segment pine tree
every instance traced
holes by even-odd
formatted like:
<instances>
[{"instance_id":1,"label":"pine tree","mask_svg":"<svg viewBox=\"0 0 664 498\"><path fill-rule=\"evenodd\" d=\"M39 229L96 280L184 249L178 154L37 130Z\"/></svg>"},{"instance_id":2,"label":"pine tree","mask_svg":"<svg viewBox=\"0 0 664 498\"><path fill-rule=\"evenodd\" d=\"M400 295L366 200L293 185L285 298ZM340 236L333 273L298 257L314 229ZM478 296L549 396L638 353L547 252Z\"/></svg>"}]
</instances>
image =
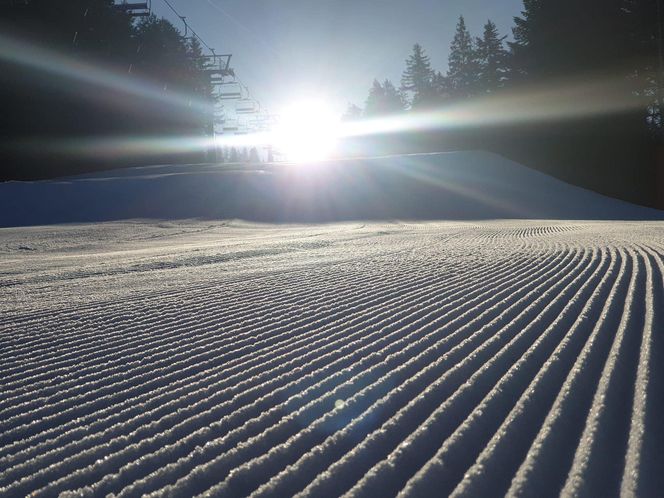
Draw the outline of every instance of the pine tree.
<instances>
[{"instance_id":1,"label":"pine tree","mask_svg":"<svg viewBox=\"0 0 664 498\"><path fill-rule=\"evenodd\" d=\"M382 84L378 80L374 80L372 87L369 92L369 95L366 101L364 115L370 117L398 113L404 109L403 97L390 80L386 79Z\"/></svg>"},{"instance_id":2,"label":"pine tree","mask_svg":"<svg viewBox=\"0 0 664 498\"><path fill-rule=\"evenodd\" d=\"M564 8L559 9L551 8L552 3L548 0L524 0L524 7L521 15L514 18L513 36L515 41L509 43L512 56L514 79L525 78L533 79L549 72L546 66L553 67L556 58L555 53L564 40L557 39L556 30L562 29L561 12Z\"/></svg>"},{"instance_id":3,"label":"pine tree","mask_svg":"<svg viewBox=\"0 0 664 498\"><path fill-rule=\"evenodd\" d=\"M413 52L406 61L406 68L402 75L401 84L401 89L409 98L411 108L423 107L432 104L435 99L435 92L433 84L433 78L434 74L432 70L430 60L421 45L415 44L413 48Z\"/></svg>"},{"instance_id":4,"label":"pine tree","mask_svg":"<svg viewBox=\"0 0 664 498\"><path fill-rule=\"evenodd\" d=\"M386 113L393 114L403 111L405 107L404 96L402 92L398 89L395 86L389 79L384 79L383 86L385 97L385 109Z\"/></svg>"},{"instance_id":5,"label":"pine tree","mask_svg":"<svg viewBox=\"0 0 664 498\"><path fill-rule=\"evenodd\" d=\"M206 72L209 67L207 60L204 56L201 44L196 37L192 37L186 44L187 56L190 66L188 69L188 76L190 93L198 98L199 102L207 102L207 109L202 116L202 124L206 135L212 135L214 132L214 105L217 101L209 76Z\"/></svg>"},{"instance_id":6,"label":"pine tree","mask_svg":"<svg viewBox=\"0 0 664 498\"><path fill-rule=\"evenodd\" d=\"M354 104L349 103L346 110L342 116L342 121L355 121L361 119L362 115L362 109L358 106Z\"/></svg>"},{"instance_id":7,"label":"pine tree","mask_svg":"<svg viewBox=\"0 0 664 498\"><path fill-rule=\"evenodd\" d=\"M635 59L630 40L631 35L627 20L627 12L630 4L654 4L654 0L635 2L628 0L524 0L524 8L520 17L514 18L515 25L513 29L514 41L509 44L514 56L514 61L517 71L531 79L535 78L547 80L552 77L603 73L607 75L626 69L620 66L632 64Z\"/></svg>"},{"instance_id":8,"label":"pine tree","mask_svg":"<svg viewBox=\"0 0 664 498\"><path fill-rule=\"evenodd\" d=\"M490 20L485 24L483 37L476 40L477 52L477 57L479 68L479 90L486 92L492 92L503 86L507 77L508 69L508 54L503 44L506 37L500 37L499 33L495 24Z\"/></svg>"},{"instance_id":9,"label":"pine tree","mask_svg":"<svg viewBox=\"0 0 664 498\"><path fill-rule=\"evenodd\" d=\"M443 101L450 98L449 85L448 81L446 76L439 71L435 71L433 78L433 82L434 90L438 96L439 100Z\"/></svg>"},{"instance_id":10,"label":"pine tree","mask_svg":"<svg viewBox=\"0 0 664 498\"><path fill-rule=\"evenodd\" d=\"M658 25L664 15L664 4L659 4L655 1L645 2L641 0L625 0L624 15L630 35L628 42L632 60L641 62L632 71L631 78L636 88L636 92L647 100L648 114L647 119L650 126L657 134L660 143L664 143L664 70L660 45L664 48L664 40L660 40L664 32L664 28Z\"/></svg>"},{"instance_id":11,"label":"pine tree","mask_svg":"<svg viewBox=\"0 0 664 498\"><path fill-rule=\"evenodd\" d=\"M372 116L379 115L383 113L382 107L385 95L384 89L380 82L376 79L374 79L371 89L369 90L369 94L366 100L364 114L367 116Z\"/></svg>"},{"instance_id":12,"label":"pine tree","mask_svg":"<svg viewBox=\"0 0 664 498\"><path fill-rule=\"evenodd\" d=\"M448 73L446 78L448 90L452 97L457 98L463 98L471 96L477 91L479 78L479 65L477 57L477 53L473 39L466 26L464 17L460 16L457 26L455 35L450 47L450 53L448 62L449 66Z\"/></svg>"}]
</instances>

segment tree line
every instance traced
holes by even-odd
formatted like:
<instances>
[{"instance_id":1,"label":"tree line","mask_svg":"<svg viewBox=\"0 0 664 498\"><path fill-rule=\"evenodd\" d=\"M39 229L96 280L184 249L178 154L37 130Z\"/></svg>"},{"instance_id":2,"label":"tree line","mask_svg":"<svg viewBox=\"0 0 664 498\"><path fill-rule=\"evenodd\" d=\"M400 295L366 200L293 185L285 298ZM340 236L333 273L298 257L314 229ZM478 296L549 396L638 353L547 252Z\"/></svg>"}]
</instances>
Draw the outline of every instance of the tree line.
<instances>
[{"instance_id":1,"label":"tree line","mask_svg":"<svg viewBox=\"0 0 664 498\"><path fill-rule=\"evenodd\" d=\"M399 88L390 80L374 80L363 109L350 103L347 117L373 116L432 107L492 93L519 85L578 75L597 77L619 74L632 81L633 98L643 98L644 123L653 129L661 128L660 105L662 78L657 51L659 39L656 1L617 0L613 2L586 0L572 2L545 0L525 0L523 14L514 18L513 39L507 42L507 35L501 35L492 19L485 23L482 36L474 37L467 27L464 16L459 17L450 47L446 73L434 69L424 48L417 42L406 60Z\"/></svg>"},{"instance_id":2,"label":"tree line","mask_svg":"<svg viewBox=\"0 0 664 498\"><path fill-rule=\"evenodd\" d=\"M544 88L564 106L581 109L585 105L583 91L571 96L564 93L564 85L619 80L620 84L605 96L606 109L617 108L614 112L605 112L600 108L587 115L520 125L484 126L484 131L446 132L445 142L449 148L472 147L490 148L569 181L601 192L646 204L664 203L664 174L657 162L658 150L662 149L664 82L660 47L663 28L657 0L524 0L522 12L515 17L510 38L500 32L493 21L487 21L480 36L471 35L463 16L459 17L450 46L447 70L443 72L433 67L423 47L416 43L407 59L399 87L388 80L374 80L363 108L350 105L345 117L351 119L442 107L466 101L485 102L487 95L499 103L501 96L525 94L532 88ZM433 134L425 146L431 149L441 144L441 136ZM513 112L507 99L504 113Z\"/></svg>"},{"instance_id":3,"label":"tree line","mask_svg":"<svg viewBox=\"0 0 664 498\"><path fill-rule=\"evenodd\" d=\"M373 83L363 109L351 104L346 114L347 118L356 118L363 115L369 117L396 113L409 109L420 109L433 107L449 102L497 91L507 85L512 72L510 53L505 46L506 36L501 36L495 23L489 19L485 25L483 36L474 38L467 28L464 17L460 16L456 27L456 31L450 46L448 61L448 68L445 74L432 68L430 60L423 47L417 42L413 47L412 52L405 62L406 66L401 79L401 85L397 88L388 78L381 82L376 79Z\"/></svg>"}]
</instances>

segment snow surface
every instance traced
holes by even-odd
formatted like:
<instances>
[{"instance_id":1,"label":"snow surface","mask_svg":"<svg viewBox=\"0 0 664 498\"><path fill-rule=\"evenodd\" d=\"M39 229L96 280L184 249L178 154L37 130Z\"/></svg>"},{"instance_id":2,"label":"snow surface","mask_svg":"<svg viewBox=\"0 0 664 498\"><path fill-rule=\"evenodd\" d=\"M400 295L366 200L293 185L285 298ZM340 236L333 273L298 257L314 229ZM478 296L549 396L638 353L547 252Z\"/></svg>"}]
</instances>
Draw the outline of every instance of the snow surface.
<instances>
[{"instance_id":1,"label":"snow surface","mask_svg":"<svg viewBox=\"0 0 664 498\"><path fill-rule=\"evenodd\" d=\"M456 152L452 153L424 154L328 162L304 168L281 165L250 167L234 165L199 165L143 167L42 182L13 182L0 184L0 227L145 218L166 220L196 218L213 219L241 219L264 222L322 222L346 220L532 219L625 220L664 219L664 212L639 207L572 186L493 154L482 152Z\"/></svg>"},{"instance_id":2,"label":"snow surface","mask_svg":"<svg viewBox=\"0 0 664 498\"><path fill-rule=\"evenodd\" d=\"M445 496L551 496L560 493L582 496L656 496L663 487L664 443L664 223L528 221L398 223L356 223L296 226L191 221L159 224L134 222L0 229L0 380L0 496L108 495L213 496L338 496Z\"/></svg>"},{"instance_id":3,"label":"snow surface","mask_svg":"<svg viewBox=\"0 0 664 498\"><path fill-rule=\"evenodd\" d=\"M66 222L71 224L0 228L0 496L342 496L602 496L659 496L664 488L664 227L661 214L571 187L491 155L475 153L375 159L370 165L328 164L315 174L284 169L239 172L215 167L146 168L59 181L0 185L3 225ZM303 225L285 221L339 218L435 217L446 214L458 221L353 221ZM481 220L491 214L559 218L532 220ZM282 221L281 225L215 219L230 216ZM122 218L130 215L163 219L86 223L71 222ZM610 216L631 221L597 221Z\"/></svg>"}]
</instances>

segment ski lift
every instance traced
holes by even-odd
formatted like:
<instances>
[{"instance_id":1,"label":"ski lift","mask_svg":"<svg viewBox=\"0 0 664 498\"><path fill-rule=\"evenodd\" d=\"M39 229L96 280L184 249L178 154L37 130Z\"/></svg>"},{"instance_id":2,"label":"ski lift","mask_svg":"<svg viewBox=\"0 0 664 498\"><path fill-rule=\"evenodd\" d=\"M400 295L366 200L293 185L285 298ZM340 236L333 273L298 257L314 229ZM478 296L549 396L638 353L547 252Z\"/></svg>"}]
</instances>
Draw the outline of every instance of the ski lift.
<instances>
[{"instance_id":1,"label":"ski lift","mask_svg":"<svg viewBox=\"0 0 664 498\"><path fill-rule=\"evenodd\" d=\"M260 106L258 102L252 99L244 98L246 99L241 99L238 103L235 108L235 112L238 114L255 114L260 112Z\"/></svg>"},{"instance_id":2,"label":"ski lift","mask_svg":"<svg viewBox=\"0 0 664 498\"><path fill-rule=\"evenodd\" d=\"M252 120L255 124L262 125L266 125L270 122L270 118L266 115L263 113L258 112L260 113L256 113L253 117Z\"/></svg>"},{"instance_id":3,"label":"ski lift","mask_svg":"<svg viewBox=\"0 0 664 498\"><path fill-rule=\"evenodd\" d=\"M243 115L250 115L255 113L255 111L251 109L238 109L240 110L236 110L236 114Z\"/></svg>"},{"instance_id":4,"label":"ski lift","mask_svg":"<svg viewBox=\"0 0 664 498\"><path fill-rule=\"evenodd\" d=\"M148 17L151 13L151 0L148 0L144 2L127 2L127 0L123 0L122 3L114 5L117 9L124 12L132 17Z\"/></svg>"},{"instance_id":5,"label":"ski lift","mask_svg":"<svg viewBox=\"0 0 664 498\"><path fill-rule=\"evenodd\" d=\"M257 101L251 98L247 97L242 99L236 104L236 109L248 109L255 110L257 113L260 107Z\"/></svg>"},{"instance_id":6,"label":"ski lift","mask_svg":"<svg viewBox=\"0 0 664 498\"><path fill-rule=\"evenodd\" d=\"M226 82L221 84L221 88L219 92L219 100L238 100L242 98L242 88L240 84L236 82Z\"/></svg>"},{"instance_id":7,"label":"ski lift","mask_svg":"<svg viewBox=\"0 0 664 498\"><path fill-rule=\"evenodd\" d=\"M219 97L221 101L222 100L236 100L241 98L242 94L239 92L224 92L226 93L221 93Z\"/></svg>"},{"instance_id":8,"label":"ski lift","mask_svg":"<svg viewBox=\"0 0 664 498\"><path fill-rule=\"evenodd\" d=\"M256 131L267 131L269 130L269 126L267 121L263 119L261 119L257 116L254 116L250 122L250 126Z\"/></svg>"},{"instance_id":9,"label":"ski lift","mask_svg":"<svg viewBox=\"0 0 664 498\"><path fill-rule=\"evenodd\" d=\"M223 133L234 133L240 130L239 122L235 121L227 121L222 128Z\"/></svg>"},{"instance_id":10,"label":"ski lift","mask_svg":"<svg viewBox=\"0 0 664 498\"><path fill-rule=\"evenodd\" d=\"M201 57L206 61L207 67L203 70L210 78L211 85L221 85L225 83L224 79L228 77L235 77L234 69L230 68L230 62L233 54L225 54L217 55L213 50L211 55Z\"/></svg>"},{"instance_id":11,"label":"ski lift","mask_svg":"<svg viewBox=\"0 0 664 498\"><path fill-rule=\"evenodd\" d=\"M186 16L178 16L181 20L183 22L184 28L184 32L183 39L186 40L184 41L189 40L189 26L186 20ZM192 37L193 39L193 34Z\"/></svg>"}]
</instances>

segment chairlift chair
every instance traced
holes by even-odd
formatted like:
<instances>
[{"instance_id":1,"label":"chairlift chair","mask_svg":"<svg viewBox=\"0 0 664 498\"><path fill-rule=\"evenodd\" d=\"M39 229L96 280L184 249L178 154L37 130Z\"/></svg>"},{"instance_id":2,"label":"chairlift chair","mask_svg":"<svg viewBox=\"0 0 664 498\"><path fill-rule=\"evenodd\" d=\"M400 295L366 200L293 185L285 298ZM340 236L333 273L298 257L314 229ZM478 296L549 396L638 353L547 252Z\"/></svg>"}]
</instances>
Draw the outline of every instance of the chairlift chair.
<instances>
[{"instance_id":1,"label":"chairlift chair","mask_svg":"<svg viewBox=\"0 0 664 498\"><path fill-rule=\"evenodd\" d=\"M223 133L232 133L237 132L240 128L239 123L236 121L230 121L226 123L225 124L222 128Z\"/></svg>"},{"instance_id":2,"label":"chairlift chair","mask_svg":"<svg viewBox=\"0 0 664 498\"><path fill-rule=\"evenodd\" d=\"M222 100L237 100L241 98L242 94L239 92L234 92L232 93L224 93L220 94L219 99Z\"/></svg>"},{"instance_id":3,"label":"chairlift chair","mask_svg":"<svg viewBox=\"0 0 664 498\"><path fill-rule=\"evenodd\" d=\"M127 2L127 0L123 0L121 4L115 4L115 8L122 11L126 13L132 17L148 17L151 13L151 0L148 0L144 2Z\"/></svg>"},{"instance_id":4,"label":"chairlift chair","mask_svg":"<svg viewBox=\"0 0 664 498\"><path fill-rule=\"evenodd\" d=\"M203 56L202 59L205 60L208 65L203 71L208 74L211 79L218 80L229 77L234 77L235 75L234 71L230 66L230 62L233 54L217 54L213 51L212 55Z\"/></svg>"},{"instance_id":5,"label":"chairlift chair","mask_svg":"<svg viewBox=\"0 0 664 498\"><path fill-rule=\"evenodd\" d=\"M222 100L238 100L242 98L242 88L240 84L236 82L227 82L222 84L218 94L221 101Z\"/></svg>"},{"instance_id":6,"label":"chairlift chair","mask_svg":"<svg viewBox=\"0 0 664 498\"><path fill-rule=\"evenodd\" d=\"M252 99L248 98L244 98L239 101L236 105L235 109L236 113L241 114L255 114L260 112L260 106L258 102Z\"/></svg>"}]
</instances>

